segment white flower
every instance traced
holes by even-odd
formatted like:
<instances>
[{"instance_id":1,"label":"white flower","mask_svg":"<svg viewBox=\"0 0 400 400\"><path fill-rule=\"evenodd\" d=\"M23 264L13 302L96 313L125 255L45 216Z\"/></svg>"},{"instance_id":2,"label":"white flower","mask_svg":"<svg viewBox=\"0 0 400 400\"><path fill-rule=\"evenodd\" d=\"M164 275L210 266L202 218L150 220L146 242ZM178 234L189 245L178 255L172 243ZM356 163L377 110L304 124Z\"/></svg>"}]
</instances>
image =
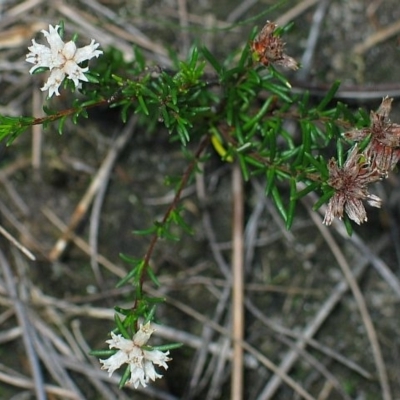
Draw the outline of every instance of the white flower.
<instances>
[{"instance_id":1,"label":"white flower","mask_svg":"<svg viewBox=\"0 0 400 400\"><path fill-rule=\"evenodd\" d=\"M135 334L131 340L126 339L121 335L116 335L111 331L111 339L105 342L109 344L109 348L115 348L119 350L107 360L99 360L103 364L102 369L108 370L109 376L124 363L129 364L131 376L127 383L132 385L137 389L140 383L145 388L150 380L154 381L162 376L155 371L154 364L162 367L166 369L168 368L167 362L171 360L168 356L169 351L165 352L158 350L145 350L141 348L145 345L155 330L150 327L150 322L144 325L140 325L140 329Z\"/></svg>"},{"instance_id":2,"label":"white flower","mask_svg":"<svg viewBox=\"0 0 400 400\"><path fill-rule=\"evenodd\" d=\"M35 65L28 71L32 74L37 68L48 68L51 72L46 84L40 89L43 91L49 90L49 98L54 94L59 95L58 89L60 85L66 77L74 82L75 86L79 87L81 81L89 81L84 73L88 71L88 67L84 68L79 67L79 63L92 58L97 57L103 53L101 50L96 50L99 45L92 39L90 44L81 48L77 49L75 42L71 41L64 43L58 32L60 25L55 26L49 25L49 32L43 30L41 31L45 36L50 47L37 43L33 38L32 46L28 47L29 52L26 57L26 61Z\"/></svg>"}]
</instances>

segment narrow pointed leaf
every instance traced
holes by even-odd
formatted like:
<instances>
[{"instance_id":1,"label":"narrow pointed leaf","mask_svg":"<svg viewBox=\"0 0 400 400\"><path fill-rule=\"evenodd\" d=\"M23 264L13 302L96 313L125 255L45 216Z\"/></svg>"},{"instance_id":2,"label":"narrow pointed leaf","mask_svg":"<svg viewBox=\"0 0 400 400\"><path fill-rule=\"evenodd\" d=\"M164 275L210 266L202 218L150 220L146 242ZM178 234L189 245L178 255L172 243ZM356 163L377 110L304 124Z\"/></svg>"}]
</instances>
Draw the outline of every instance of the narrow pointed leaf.
<instances>
[{"instance_id":1,"label":"narrow pointed leaf","mask_svg":"<svg viewBox=\"0 0 400 400\"><path fill-rule=\"evenodd\" d=\"M114 320L120 333L121 333L124 338L130 340L131 338L123 323L120 318L118 314L115 314L114 316Z\"/></svg>"},{"instance_id":2,"label":"narrow pointed leaf","mask_svg":"<svg viewBox=\"0 0 400 400\"><path fill-rule=\"evenodd\" d=\"M282 199L276 186L274 186L271 193L275 204L285 223L287 223L288 218L287 213L283 204Z\"/></svg>"},{"instance_id":3,"label":"narrow pointed leaf","mask_svg":"<svg viewBox=\"0 0 400 400\"><path fill-rule=\"evenodd\" d=\"M294 219L296 204L297 204L296 193L297 192L296 185L296 180L292 178L290 181L291 191L290 199L287 216L286 224L286 228L289 230L291 227Z\"/></svg>"},{"instance_id":4,"label":"narrow pointed leaf","mask_svg":"<svg viewBox=\"0 0 400 400\"><path fill-rule=\"evenodd\" d=\"M123 388L129 379L131 374L130 365L127 365L127 366L121 379L119 383L119 389L123 389Z\"/></svg>"},{"instance_id":5,"label":"narrow pointed leaf","mask_svg":"<svg viewBox=\"0 0 400 400\"><path fill-rule=\"evenodd\" d=\"M321 112L321 111L325 109L325 108L333 98L338 90L340 86L341 82L338 80L333 83L333 84L317 108L317 111Z\"/></svg>"}]
</instances>

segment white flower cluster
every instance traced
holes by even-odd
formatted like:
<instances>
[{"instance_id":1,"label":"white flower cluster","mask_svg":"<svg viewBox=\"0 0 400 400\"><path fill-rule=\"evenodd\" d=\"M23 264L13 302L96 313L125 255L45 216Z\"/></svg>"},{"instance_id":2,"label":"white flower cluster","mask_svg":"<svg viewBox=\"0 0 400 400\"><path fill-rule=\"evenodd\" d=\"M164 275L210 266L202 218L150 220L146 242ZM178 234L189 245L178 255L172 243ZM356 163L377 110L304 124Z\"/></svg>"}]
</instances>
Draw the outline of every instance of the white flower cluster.
<instances>
[{"instance_id":1,"label":"white flower cluster","mask_svg":"<svg viewBox=\"0 0 400 400\"><path fill-rule=\"evenodd\" d=\"M155 372L154 364L161 366L166 369L168 368L167 362L172 359L168 357L169 351L165 352L158 350L145 350L141 348L146 345L150 337L155 330L150 327L150 321L144 325L140 325L140 329L135 334L131 340L126 339L121 335L116 335L111 331L112 339L108 340L109 348L115 348L119 350L107 360L99 360L103 364L102 369L108 370L109 376L124 363L129 364L131 376L126 384L132 384L136 389L140 384L145 388L150 379L153 381L163 376Z\"/></svg>"},{"instance_id":2,"label":"white flower cluster","mask_svg":"<svg viewBox=\"0 0 400 400\"><path fill-rule=\"evenodd\" d=\"M32 45L27 49L31 52L26 55L26 61L35 65L28 71L32 74L37 69L43 67L49 69L51 73L46 83L41 89L43 91L49 90L49 98L54 94L59 95L59 87L65 78L73 80L76 88L80 86L79 80L88 82L88 78L83 74L88 71L88 67L84 68L79 67L79 63L92 58L97 57L103 53L101 50L96 50L99 44L92 40L90 44L81 48L77 48L75 42L71 41L64 43L59 33L59 25L53 26L49 24L49 32L43 30L41 31L45 36L50 47L37 43L33 38Z\"/></svg>"}]
</instances>

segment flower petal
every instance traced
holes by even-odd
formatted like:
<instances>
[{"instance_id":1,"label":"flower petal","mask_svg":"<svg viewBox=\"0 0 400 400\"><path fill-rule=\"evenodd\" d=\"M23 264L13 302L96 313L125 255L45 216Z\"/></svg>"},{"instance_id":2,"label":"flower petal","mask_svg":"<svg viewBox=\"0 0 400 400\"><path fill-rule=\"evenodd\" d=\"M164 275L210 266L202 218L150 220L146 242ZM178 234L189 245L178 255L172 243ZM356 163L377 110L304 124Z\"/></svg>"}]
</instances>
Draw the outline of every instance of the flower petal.
<instances>
[{"instance_id":1,"label":"flower petal","mask_svg":"<svg viewBox=\"0 0 400 400\"><path fill-rule=\"evenodd\" d=\"M77 51L77 48L75 42L71 41L68 41L64 46L61 51L62 54L66 60L69 60L73 59Z\"/></svg>"},{"instance_id":2,"label":"flower petal","mask_svg":"<svg viewBox=\"0 0 400 400\"><path fill-rule=\"evenodd\" d=\"M137 331L133 337L133 341L136 345L140 347L146 344L151 336L155 329L151 328L150 323L151 322L149 322L144 325L140 325L140 329Z\"/></svg>"},{"instance_id":3,"label":"flower petal","mask_svg":"<svg viewBox=\"0 0 400 400\"><path fill-rule=\"evenodd\" d=\"M154 380L162 378L162 375L157 373L152 362L147 360L145 360L144 365L144 371L146 378L151 379L153 382Z\"/></svg>"},{"instance_id":4,"label":"flower petal","mask_svg":"<svg viewBox=\"0 0 400 400\"><path fill-rule=\"evenodd\" d=\"M116 348L122 350L126 352L130 352L133 348L134 347L132 341L124 338L123 336L119 334L117 335L113 332L111 332L111 339L105 342L109 344L109 348Z\"/></svg>"},{"instance_id":5,"label":"flower petal","mask_svg":"<svg viewBox=\"0 0 400 400\"><path fill-rule=\"evenodd\" d=\"M346 202L345 206L345 210L350 219L354 221L359 225L364 222L367 221L367 217L365 208L361 200L353 198L351 198Z\"/></svg>"},{"instance_id":6,"label":"flower petal","mask_svg":"<svg viewBox=\"0 0 400 400\"><path fill-rule=\"evenodd\" d=\"M99 57L102 53L103 55L103 51L99 50L95 50L99 47L99 43L94 43L96 42L92 39L91 43L88 45L78 49L77 50L74 57L75 62L79 64L83 61L88 60L89 60L94 57Z\"/></svg>"},{"instance_id":7,"label":"flower petal","mask_svg":"<svg viewBox=\"0 0 400 400\"><path fill-rule=\"evenodd\" d=\"M49 47L39 44L34 40L32 40L32 46L28 47L29 52L26 57L26 61L35 65L28 71L32 74L39 68L49 68L51 72L49 79L43 87L41 91L49 90L49 97L55 95L59 96L59 86L66 77L74 82L76 89L81 87L81 81L88 82L88 78L84 74L90 69L87 67L83 68L78 65L81 61L89 60L94 57L97 57L103 53L101 50L96 50L99 44L92 40L90 44L80 49L77 49L75 42L71 41L64 43L59 33L59 25L53 26L49 24L49 31L41 31L49 43Z\"/></svg>"},{"instance_id":8,"label":"flower petal","mask_svg":"<svg viewBox=\"0 0 400 400\"><path fill-rule=\"evenodd\" d=\"M114 371L119 368L123 364L127 362L128 358L128 354L120 350L119 351L107 359L104 360L100 359L100 362L104 365L100 368L108 370L109 374L110 377Z\"/></svg>"},{"instance_id":9,"label":"flower petal","mask_svg":"<svg viewBox=\"0 0 400 400\"><path fill-rule=\"evenodd\" d=\"M49 44L52 51L53 52L60 52L64 46L64 43L59 34L58 31L60 27L61 26L57 25L54 27L51 25L49 25L49 32L48 32L44 30L40 31L43 33L47 40Z\"/></svg>"},{"instance_id":10,"label":"flower petal","mask_svg":"<svg viewBox=\"0 0 400 400\"><path fill-rule=\"evenodd\" d=\"M172 359L167 356L169 355L169 351L165 352L165 353L159 350L153 350L149 351L147 350L143 350L144 355L145 359L150 361L155 364L163 367L168 370L168 365L165 363L167 362L171 360Z\"/></svg>"},{"instance_id":11,"label":"flower petal","mask_svg":"<svg viewBox=\"0 0 400 400\"><path fill-rule=\"evenodd\" d=\"M76 87L79 85L79 80L87 82L88 78L84 75L84 72L88 71L88 68L82 68L77 65L73 60L68 60L64 65L63 69L65 73L67 76L67 78L73 80Z\"/></svg>"},{"instance_id":12,"label":"flower petal","mask_svg":"<svg viewBox=\"0 0 400 400\"><path fill-rule=\"evenodd\" d=\"M167 362L171 360L168 356L169 352L163 352L159 350L146 350L142 349L138 342L146 344L154 330L148 322L137 331L132 340L125 339L122 335L111 332L111 339L106 341L110 348L116 348L120 350L108 359L99 361L103 364L101 369L107 369L110 375L123 364L128 364L130 369L130 378L126 384L132 384L136 389L141 385L145 388L150 380L154 381L163 376L156 372L154 364L161 366L167 369L168 367Z\"/></svg>"},{"instance_id":13,"label":"flower petal","mask_svg":"<svg viewBox=\"0 0 400 400\"><path fill-rule=\"evenodd\" d=\"M369 195L368 194L367 199L368 204L374 207L379 208L381 207L382 201L378 196L374 195Z\"/></svg>"},{"instance_id":14,"label":"flower petal","mask_svg":"<svg viewBox=\"0 0 400 400\"><path fill-rule=\"evenodd\" d=\"M149 379L145 374L145 372L143 368L138 366L134 364L130 364L130 368L131 376L127 383L128 384L133 384L133 386L137 389L140 383L143 387L146 387Z\"/></svg>"},{"instance_id":15,"label":"flower petal","mask_svg":"<svg viewBox=\"0 0 400 400\"><path fill-rule=\"evenodd\" d=\"M33 45L29 47L30 53L27 54L26 59L27 63L37 64L31 68L29 72L32 74L37 68L44 67L50 68L52 61L52 55L51 50L47 47L43 45L36 43L35 40L32 40Z\"/></svg>"},{"instance_id":16,"label":"flower petal","mask_svg":"<svg viewBox=\"0 0 400 400\"><path fill-rule=\"evenodd\" d=\"M43 91L49 90L49 97L52 97L54 93L57 96L61 95L60 94L58 90L58 89L65 77L65 73L62 70L58 69L53 69L47 81L43 87L40 89Z\"/></svg>"},{"instance_id":17,"label":"flower petal","mask_svg":"<svg viewBox=\"0 0 400 400\"><path fill-rule=\"evenodd\" d=\"M323 224L327 225L331 225L335 217L342 219L343 217L343 211L345 200L345 196L341 193L335 193L331 198L329 201L326 212L324 217Z\"/></svg>"}]
</instances>

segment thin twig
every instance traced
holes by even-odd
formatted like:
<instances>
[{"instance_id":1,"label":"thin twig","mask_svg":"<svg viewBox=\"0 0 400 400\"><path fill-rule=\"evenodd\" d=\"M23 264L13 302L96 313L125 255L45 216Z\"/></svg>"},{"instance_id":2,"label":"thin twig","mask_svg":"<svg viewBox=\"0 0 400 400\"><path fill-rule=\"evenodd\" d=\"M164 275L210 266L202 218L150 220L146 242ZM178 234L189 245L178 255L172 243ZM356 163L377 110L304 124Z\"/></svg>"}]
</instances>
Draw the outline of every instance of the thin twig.
<instances>
[{"instance_id":1,"label":"thin twig","mask_svg":"<svg viewBox=\"0 0 400 400\"><path fill-rule=\"evenodd\" d=\"M306 46L305 50L301 59L302 68L298 72L296 77L300 80L307 80L310 74L312 63L321 29L322 24L325 16L329 7L331 0L321 0L318 5L313 15L313 19Z\"/></svg>"},{"instance_id":2,"label":"thin twig","mask_svg":"<svg viewBox=\"0 0 400 400\"><path fill-rule=\"evenodd\" d=\"M358 44L353 48L353 52L358 55L362 55L371 48L382 42L386 41L389 38L400 32L400 19L392 24L367 37L363 42Z\"/></svg>"},{"instance_id":3,"label":"thin twig","mask_svg":"<svg viewBox=\"0 0 400 400\"><path fill-rule=\"evenodd\" d=\"M0 24L0 29L5 29L3 27L11 24L16 21L20 22L22 16L30 15L32 9L38 7L41 3L45 3L45 0L27 0L11 8L2 16L2 20Z\"/></svg>"},{"instance_id":4,"label":"thin twig","mask_svg":"<svg viewBox=\"0 0 400 400\"><path fill-rule=\"evenodd\" d=\"M275 20L276 24L280 25L278 26L283 26L287 24L291 21L298 17L303 13L309 8L318 3L321 0L304 0L290 8L287 12L283 14Z\"/></svg>"},{"instance_id":5,"label":"thin twig","mask_svg":"<svg viewBox=\"0 0 400 400\"><path fill-rule=\"evenodd\" d=\"M400 299L400 280L396 275L382 259L374 254L368 245L366 245L357 233L353 233L350 239L343 225L335 223L334 227L339 234L344 238L352 243L355 247L359 249L361 253L368 257L371 263L374 268L386 283L393 291L397 298Z\"/></svg>"},{"instance_id":6,"label":"thin twig","mask_svg":"<svg viewBox=\"0 0 400 400\"><path fill-rule=\"evenodd\" d=\"M343 399L347 400L351 400L351 398L345 391L342 387L338 379L320 362L317 358L313 356L308 352L303 349L298 347L296 349L296 345L286 338L285 337L281 337L278 339L287 345L290 346L297 352L301 355L302 359L309 363L314 369L316 371L320 374L325 377L327 381L331 384L342 397ZM320 397L317 398L320 400Z\"/></svg>"},{"instance_id":7,"label":"thin twig","mask_svg":"<svg viewBox=\"0 0 400 400\"><path fill-rule=\"evenodd\" d=\"M192 161L188 166L184 172L182 178L178 187L174 198L164 214L161 223L163 226L167 221L171 214L177 207L182 195L182 193L187 184L199 161L201 156L208 145L209 145L210 139L208 136L204 136L197 148ZM148 267L149 262L154 250L154 248L159 239L158 234L154 234L150 242L143 260L144 265ZM142 275L141 280L143 284L144 275Z\"/></svg>"},{"instance_id":8,"label":"thin twig","mask_svg":"<svg viewBox=\"0 0 400 400\"><path fill-rule=\"evenodd\" d=\"M198 350L193 358L193 370L190 375L191 376L190 383L184 397L189 399L194 397L203 389L208 387L208 392L206 398L214 399L213 394L217 391L221 384L221 374L218 375L215 369L226 363L227 359L220 353L213 353L215 357L214 356L211 364L209 361L209 348L215 332L210 326L204 325L202 329L201 338L204 344ZM212 319L213 323L220 323L228 307L228 303L230 296L230 285L226 284L222 291L218 291L217 297L219 300L214 312ZM206 204L206 193L204 172L196 174L196 185L197 193L200 203ZM207 364L214 366L214 370L212 374L207 374L206 368ZM204 166L201 161L198 166L199 171L204 171ZM229 350L229 359L232 359L232 352ZM217 361L213 359L219 357ZM213 287L217 285L212 283Z\"/></svg>"},{"instance_id":9,"label":"thin twig","mask_svg":"<svg viewBox=\"0 0 400 400\"><path fill-rule=\"evenodd\" d=\"M189 28L188 16L187 1L185 0L177 0L178 10L179 21L181 30L180 35L181 38L180 43L180 52L181 56L186 57L188 53L190 46L190 40L188 28Z\"/></svg>"},{"instance_id":10,"label":"thin twig","mask_svg":"<svg viewBox=\"0 0 400 400\"><path fill-rule=\"evenodd\" d=\"M105 385L99 377L93 374L87 374L88 378L102 395L106 399L112 399L118 397L119 400L128 400L128 397L124 395L124 393L119 390L118 396L110 390L107 385ZM71 327L72 331L71 333L75 339L76 342L85 354L90 354L91 349L87 343L81 330L81 320L76 319L71 322ZM98 369L98 360L92 357L91 356L89 360L94 369Z\"/></svg>"},{"instance_id":11,"label":"thin twig","mask_svg":"<svg viewBox=\"0 0 400 400\"><path fill-rule=\"evenodd\" d=\"M316 213L309 208L309 215L314 221L331 250L343 273L350 287L357 304L367 333L371 346L374 359L378 374L384 400L391 400L392 396L390 390L389 382L384 361L378 339L377 334L368 311L365 300L358 285L353 272L351 271L350 267L341 250L330 232L322 223L322 218Z\"/></svg>"},{"instance_id":12,"label":"thin twig","mask_svg":"<svg viewBox=\"0 0 400 400\"><path fill-rule=\"evenodd\" d=\"M233 9L228 15L226 19L227 21L231 23L236 21L252 7L260 1L258 0L246 0L239 2L238 6Z\"/></svg>"},{"instance_id":13,"label":"thin twig","mask_svg":"<svg viewBox=\"0 0 400 400\"><path fill-rule=\"evenodd\" d=\"M231 341L229 338L221 336L219 344L220 351L216 355L216 360L211 360L210 364L213 365L213 371L210 386L205 400L211 400L219 398L221 393L222 387L225 382L225 378L224 373L226 369L226 362L228 358L227 355L232 352L230 347ZM235 396L231 396L232 399Z\"/></svg>"},{"instance_id":14,"label":"thin twig","mask_svg":"<svg viewBox=\"0 0 400 400\"><path fill-rule=\"evenodd\" d=\"M41 164L41 160L43 136L43 125L32 125L32 165L33 169L39 171ZM32 115L37 118L43 116L42 103L43 105L43 93L38 90L33 90L32 95Z\"/></svg>"},{"instance_id":15,"label":"thin twig","mask_svg":"<svg viewBox=\"0 0 400 400\"><path fill-rule=\"evenodd\" d=\"M70 378L66 370L55 362L54 357L54 349L48 341L43 341L41 336L38 335L35 327L35 323L38 319L37 315L30 309L29 317L31 323L29 335L42 362L46 367L48 372L58 381L60 385L65 387L76 393L78 398L82 399L82 396L79 392L79 390L72 378ZM24 259L20 255L19 253L14 251L14 256L19 277L20 275L19 296L22 303L29 304L30 300L30 296L28 290L31 284L28 278L27 272L28 268ZM48 350L43 352L43 346Z\"/></svg>"},{"instance_id":16,"label":"thin twig","mask_svg":"<svg viewBox=\"0 0 400 400\"><path fill-rule=\"evenodd\" d=\"M233 354L230 348L228 354L222 355L219 351L212 354L220 361L209 363L209 358L210 348L215 331L209 325L204 325L202 329L201 340L203 345L198 348L198 350L193 358L193 364L194 366L187 392L184 397L189 399L194 397L199 393L201 389L208 387L209 389L207 396L207 398L213 398L212 393L217 391L218 382L221 382L221 374L216 377L212 376L217 374L216 369L221 364L233 359ZM219 300L212 319L213 322L218 324L222 319L228 306L228 302L230 298L230 287L226 286L218 297ZM207 375L203 372L206 368L207 364L212 365L214 368L213 374L210 375L211 381L211 385L209 380L202 378L202 374Z\"/></svg>"},{"instance_id":17,"label":"thin twig","mask_svg":"<svg viewBox=\"0 0 400 400\"><path fill-rule=\"evenodd\" d=\"M92 37L101 38L103 46L113 46L121 50L125 55L128 60L133 58L132 42L133 43L150 50L154 53L156 53L158 61L167 66L171 66L171 62L169 58L167 58L167 52L164 47L156 43L143 35L132 34L123 29L111 24L106 23L101 26L96 26L88 20L92 17L92 15L84 13L82 9L75 8L70 5L60 1L58 1L55 8L63 15L68 18L74 23L79 30Z\"/></svg>"},{"instance_id":18,"label":"thin twig","mask_svg":"<svg viewBox=\"0 0 400 400\"><path fill-rule=\"evenodd\" d=\"M101 287L103 283L102 275L97 261L98 251L98 236L101 210L110 178L111 172L120 153L132 137L134 132L137 121L137 117L135 114L129 121L113 144L111 145L109 161L105 166L93 204L90 218L89 233L89 241L91 252L90 256L91 266L98 286Z\"/></svg>"},{"instance_id":19,"label":"thin twig","mask_svg":"<svg viewBox=\"0 0 400 400\"><path fill-rule=\"evenodd\" d=\"M33 339L35 344L35 348L47 370L53 379L58 382L61 386L65 387L75 394L77 399L81 400L85 399L83 395L80 391L74 380L69 375L67 371L66 367L58 362L58 354L56 350L53 345L53 342L49 340L43 340L43 337L38 335L36 330L34 332Z\"/></svg>"},{"instance_id":20,"label":"thin twig","mask_svg":"<svg viewBox=\"0 0 400 400\"><path fill-rule=\"evenodd\" d=\"M277 323L268 317L252 303L250 299L246 298L245 303L246 309L258 320L274 332L278 334L277 337L279 341L282 335L300 340L304 339L303 334L289 329L277 324ZM332 349L325 346L310 337L307 341L307 344L317 350L349 368L367 379L373 379L372 375L367 371L352 361L346 358ZM329 315L324 311L331 309L336 305L337 299L338 291L343 294L341 286L337 285L333 290L329 298L325 301L324 305L321 309L327 317ZM368 261L364 260L359 267L365 267ZM314 321L320 320L317 315ZM389 243L386 239L385 244Z\"/></svg>"},{"instance_id":21,"label":"thin twig","mask_svg":"<svg viewBox=\"0 0 400 400\"><path fill-rule=\"evenodd\" d=\"M315 400L315 398L308 393L285 372L268 358L262 354L255 348L246 342L243 341L239 343L245 351L252 355L264 366L275 374L291 388L306 400ZM169 296L165 295L167 304L172 305L191 317L204 324L207 324L220 333L228 337L231 337L230 332L225 328L211 321L203 315L187 305ZM157 292L148 287L147 293L156 295Z\"/></svg>"},{"instance_id":22,"label":"thin twig","mask_svg":"<svg viewBox=\"0 0 400 400\"><path fill-rule=\"evenodd\" d=\"M54 261L58 260L65 250L73 232L85 216L89 207L92 202L94 197L100 188L103 181L104 181L113 165L119 153L131 135L137 117L130 118L130 120L123 134L119 136L114 145L109 151L98 171L81 200L76 207L72 215L67 229L65 230L52 249L49 254L49 259L54 262Z\"/></svg>"},{"instance_id":23,"label":"thin twig","mask_svg":"<svg viewBox=\"0 0 400 400\"><path fill-rule=\"evenodd\" d=\"M296 347L302 349L316 333L331 313L342 297L349 289L349 285L347 281L343 280L336 285L327 299L322 305L317 313L304 329L301 335L296 342ZM257 400L266 400L272 398L278 389L281 383L281 378L278 376L274 376L267 384L262 392L258 397ZM281 362L280 369L286 372L290 370L297 359L299 354L296 350L292 349L285 356ZM355 278L359 278L366 269L368 262L363 258L359 265L358 264L353 272ZM268 322L262 314L255 314L260 321ZM271 328L275 330L276 324L268 323ZM246 307L250 306L246 301ZM254 313L254 307L251 308Z\"/></svg>"},{"instance_id":24,"label":"thin twig","mask_svg":"<svg viewBox=\"0 0 400 400\"><path fill-rule=\"evenodd\" d=\"M80 316L109 321L113 321L115 317L115 310L108 308L95 307L87 305L79 306L65 300L61 300L44 294L37 288L33 288L32 303L38 307L45 307L49 306L54 307L62 311L69 317L82 317ZM211 342L207 345L204 344L203 338L168 326L153 324L156 330L157 336L175 342L181 342L185 345L194 349L198 349L205 347L210 354L218 354L220 350L219 345L215 342ZM249 368L253 368L257 365L254 357L245 357L245 365ZM45 335L51 335L51 331L45 331L43 325L37 325L38 330ZM232 359L233 354L230 349L226 356L228 361ZM65 346L63 353L69 354L68 348ZM161 295L160 291L152 291L153 294ZM50 339L54 341L56 338L54 336Z\"/></svg>"},{"instance_id":25,"label":"thin twig","mask_svg":"<svg viewBox=\"0 0 400 400\"><path fill-rule=\"evenodd\" d=\"M15 188L15 187L10 181L8 178L7 174L5 172L3 168L0 172L0 181L3 185L7 193L16 209L25 217L29 215L30 213L30 209L25 200L23 200L21 196L20 196ZM7 170L11 172L12 169Z\"/></svg>"},{"instance_id":26,"label":"thin twig","mask_svg":"<svg viewBox=\"0 0 400 400\"><path fill-rule=\"evenodd\" d=\"M118 277L122 278L126 275L126 271L113 263L101 254L96 255L97 262L103 266ZM53 211L46 207L41 210L46 217L52 223L61 231L66 231L67 227L57 216ZM89 244L81 238L75 234L71 234L71 239L77 247L81 249L85 254L90 255L91 253L91 249Z\"/></svg>"},{"instance_id":27,"label":"thin twig","mask_svg":"<svg viewBox=\"0 0 400 400\"><path fill-rule=\"evenodd\" d=\"M2 250L0 248L0 264L3 271L5 281L10 298L13 300L13 304L18 322L22 329L22 336L25 349L33 377L34 387L37 400L46 400L46 395L44 387L44 381L38 355L36 353L32 339L32 328L24 304L19 299L17 293L17 289L15 285L15 280L9 264Z\"/></svg>"},{"instance_id":28,"label":"thin twig","mask_svg":"<svg viewBox=\"0 0 400 400\"><path fill-rule=\"evenodd\" d=\"M209 211L205 208L207 204L207 199L204 179L199 176L196 176L196 189L199 200L201 204L204 208L202 216L203 229L205 230L205 234L208 240L209 245L214 259L222 274L230 284L231 278L231 272L228 264L225 260L217 243L216 236L212 226L212 219Z\"/></svg>"},{"instance_id":29,"label":"thin twig","mask_svg":"<svg viewBox=\"0 0 400 400\"><path fill-rule=\"evenodd\" d=\"M30 259L33 261L36 260L36 257L23 245L15 238L0 225L0 234L2 235L11 243Z\"/></svg>"},{"instance_id":30,"label":"thin twig","mask_svg":"<svg viewBox=\"0 0 400 400\"><path fill-rule=\"evenodd\" d=\"M31 379L14 376L10 376L10 375L0 371L0 381L12 386L28 389L34 389L35 383ZM78 398L75 393L74 393L69 390L64 389L57 386L47 384L43 386L46 392L46 393L54 395L64 399L78 400ZM46 395L43 399L47 399ZM39 397L36 399L40 399Z\"/></svg>"}]
</instances>

